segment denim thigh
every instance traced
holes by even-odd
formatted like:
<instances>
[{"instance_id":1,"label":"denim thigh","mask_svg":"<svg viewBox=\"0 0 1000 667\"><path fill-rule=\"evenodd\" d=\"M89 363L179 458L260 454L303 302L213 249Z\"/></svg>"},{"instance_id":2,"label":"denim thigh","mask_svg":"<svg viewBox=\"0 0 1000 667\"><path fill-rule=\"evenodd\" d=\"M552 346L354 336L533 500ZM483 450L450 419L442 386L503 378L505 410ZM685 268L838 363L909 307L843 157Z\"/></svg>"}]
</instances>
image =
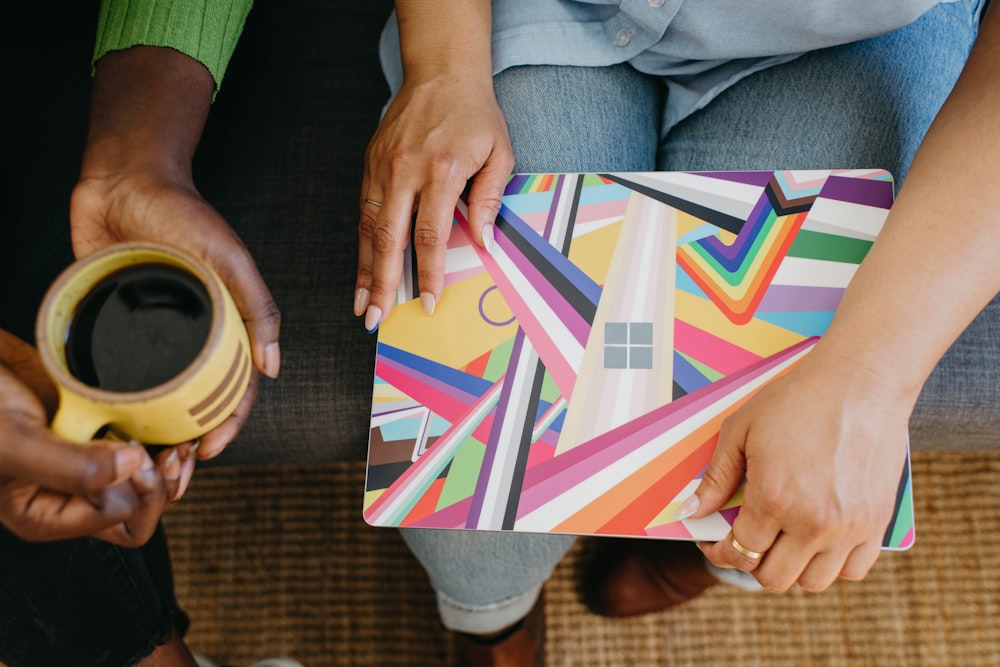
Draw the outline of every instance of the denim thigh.
<instances>
[{"instance_id":1,"label":"denim thigh","mask_svg":"<svg viewBox=\"0 0 1000 667\"><path fill-rule=\"evenodd\" d=\"M628 64L609 67L526 66L507 69L494 77L496 95L507 121L515 159L515 172L650 171L656 166L657 137L666 90L658 79L638 72Z\"/></svg>"},{"instance_id":2,"label":"denim thigh","mask_svg":"<svg viewBox=\"0 0 1000 667\"><path fill-rule=\"evenodd\" d=\"M497 98L506 118L515 157L515 172L647 171L654 168L664 89L660 80L639 73L627 65L604 68L530 66L513 68L496 75L494 82ZM574 542L573 536L414 529L403 529L402 534L410 548L425 567L434 588L454 602L472 609L489 607L522 596L544 583L551 571Z\"/></svg>"},{"instance_id":3,"label":"denim thigh","mask_svg":"<svg viewBox=\"0 0 1000 667\"><path fill-rule=\"evenodd\" d=\"M658 169L672 170L885 168L902 183L918 146L961 71L978 31L982 0L961 0L936 6L912 24L880 37L811 52L793 61L748 76L667 133L661 147Z\"/></svg>"}]
</instances>

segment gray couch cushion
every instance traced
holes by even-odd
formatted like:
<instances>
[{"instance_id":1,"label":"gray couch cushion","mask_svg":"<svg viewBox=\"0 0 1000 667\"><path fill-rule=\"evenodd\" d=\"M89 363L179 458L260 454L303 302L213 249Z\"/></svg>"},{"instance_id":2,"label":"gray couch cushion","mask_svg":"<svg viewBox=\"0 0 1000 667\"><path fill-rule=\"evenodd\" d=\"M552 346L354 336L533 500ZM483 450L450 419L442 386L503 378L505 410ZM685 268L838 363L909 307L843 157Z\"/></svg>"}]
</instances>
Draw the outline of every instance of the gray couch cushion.
<instances>
[{"instance_id":1,"label":"gray couch cushion","mask_svg":"<svg viewBox=\"0 0 1000 667\"><path fill-rule=\"evenodd\" d=\"M926 383L911 419L911 444L914 449L927 450L969 450L1000 449L1000 297L996 297L976 318L945 355Z\"/></svg>"}]
</instances>

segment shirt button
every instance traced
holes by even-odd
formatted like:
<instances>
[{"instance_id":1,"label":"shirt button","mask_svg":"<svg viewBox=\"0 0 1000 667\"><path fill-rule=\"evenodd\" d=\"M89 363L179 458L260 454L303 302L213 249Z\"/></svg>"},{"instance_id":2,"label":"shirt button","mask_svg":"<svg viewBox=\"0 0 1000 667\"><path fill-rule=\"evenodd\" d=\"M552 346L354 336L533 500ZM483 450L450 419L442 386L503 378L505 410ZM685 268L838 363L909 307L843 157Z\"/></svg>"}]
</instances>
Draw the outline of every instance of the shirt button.
<instances>
[{"instance_id":1,"label":"shirt button","mask_svg":"<svg viewBox=\"0 0 1000 667\"><path fill-rule=\"evenodd\" d=\"M614 41L614 44L624 47L628 44L632 36L633 32L631 29L625 28L621 28L616 34Z\"/></svg>"},{"instance_id":2,"label":"shirt button","mask_svg":"<svg viewBox=\"0 0 1000 667\"><path fill-rule=\"evenodd\" d=\"M665 0L648 0L649 6L653 8L658 8L664 5Z\"/></svg>"}]
</instances>

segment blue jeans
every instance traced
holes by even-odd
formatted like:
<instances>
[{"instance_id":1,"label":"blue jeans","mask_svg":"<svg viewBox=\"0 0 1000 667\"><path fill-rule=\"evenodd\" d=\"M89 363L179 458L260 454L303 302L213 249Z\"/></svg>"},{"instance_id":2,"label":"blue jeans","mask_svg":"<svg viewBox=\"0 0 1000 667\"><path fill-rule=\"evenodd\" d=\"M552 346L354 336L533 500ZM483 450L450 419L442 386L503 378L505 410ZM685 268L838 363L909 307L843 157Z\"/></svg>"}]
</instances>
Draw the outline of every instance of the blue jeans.
<instances>
[{"instance_id":1,"label":"blue jeans","mask_svg":"<svg viewBox=\"0 0 1000 667\"><path fill-rule=\"evenodd\" d=\"M809 53L791 62L749 76L727 90L701 110L660 135L665 86L660 79L641 74L627 65L605 68L533 66L505 70L495 78L496 93L507 120L519 172L869 168L887 168L901 183L919 143L962 69L977 32L982 0L962 0L937 6L914 23L882 37ZM498 630L520 619L529 609L555 566L575 541L571 536L404 529L403 537L429 574L444 624L454 630L478 633Z\"/></svg>"}]
</instances>

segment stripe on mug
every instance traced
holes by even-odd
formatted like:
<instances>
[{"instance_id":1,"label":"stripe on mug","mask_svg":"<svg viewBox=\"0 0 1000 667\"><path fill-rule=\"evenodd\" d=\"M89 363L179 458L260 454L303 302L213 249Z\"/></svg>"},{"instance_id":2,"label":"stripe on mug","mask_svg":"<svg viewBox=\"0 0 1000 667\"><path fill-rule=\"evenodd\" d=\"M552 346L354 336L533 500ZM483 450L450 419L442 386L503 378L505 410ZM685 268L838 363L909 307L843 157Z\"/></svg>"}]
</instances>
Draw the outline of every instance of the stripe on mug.
<instances>
[{"instance_id":1,"label":"stripe on mug","mask_svg":"<svg viewBox=\"0 0 1000 667\"><path fill-rule=\"evenodd\" d=\"M203 426L211 421L221 413L232 401L237 394L246 384L250 376L250 364L249 357L244 357L241 366L238 379L233 385L226 396L212 411L197 419L198 424Z\"/></svg>"},{"instance_id":2,"label":"stripe on mug","mask_svg":"<svg viewBox=\"0 0 1000 667\"><path fill-rule=\"evenodd\" d=\"M199 414L210 408L222 394L230 384L233 378L242 367L246 365L246 357L241 343L240 343L229 369L224 377L217 387L203 400L189 410L190 415L197 418ZM242 366L240 364L241 358L244 362Z\"/></svg>"}]
</instances>

